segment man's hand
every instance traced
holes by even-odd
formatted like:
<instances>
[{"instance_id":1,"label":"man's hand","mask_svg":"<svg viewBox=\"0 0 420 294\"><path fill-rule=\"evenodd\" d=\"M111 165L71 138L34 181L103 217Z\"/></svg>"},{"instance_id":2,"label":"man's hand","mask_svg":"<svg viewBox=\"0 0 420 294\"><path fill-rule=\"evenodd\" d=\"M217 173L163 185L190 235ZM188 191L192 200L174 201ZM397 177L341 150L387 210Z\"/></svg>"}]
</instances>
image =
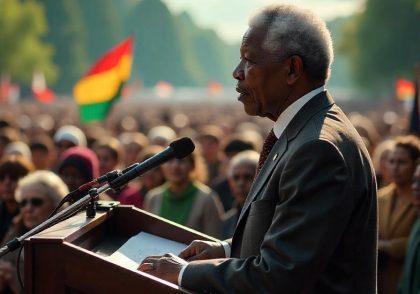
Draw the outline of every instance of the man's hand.
<instances>
[{"instance_id":1,"label":"man's hand","mask_svg":"<svg viewBox=\"0 0 420 294\"><path fill-rule=\"evenodd\" d=\"M225 258L225 252L222 244L218 242L212 242L199 240L195 240L179 254L179 257L188 261L201 260L208 259L221 258Z\"/></svg>"},{"instance_id":2,"label":"man's hand","mask_svg":"<svg viewBox=\"0 0 420 294\"><path fill-rule=\"evenodd\" d=\"M178 283L178 276L180 271L184 265L188 264L188 262L173 254L168 253L162 256L150 256L144 259L140 265L139 264L138 270L142 271L173 283L177 285Z\"/></svg>"}]
</instances>

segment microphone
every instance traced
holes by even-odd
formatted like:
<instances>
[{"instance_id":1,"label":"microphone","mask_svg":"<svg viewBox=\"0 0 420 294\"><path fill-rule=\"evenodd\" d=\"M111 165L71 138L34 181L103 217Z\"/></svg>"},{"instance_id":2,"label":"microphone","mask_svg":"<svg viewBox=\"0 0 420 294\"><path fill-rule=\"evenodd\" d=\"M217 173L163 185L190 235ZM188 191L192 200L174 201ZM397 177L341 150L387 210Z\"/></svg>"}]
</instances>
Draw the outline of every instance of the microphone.
<instances>
[{"instance_id":1,"label":"microphone","mask_svg":"<svg viewBox=\"0 0 420 294\"><path fill-rule=\"evenodd\" d=\"M195 148L194 144L190 138L185 137L174 141L164 150L141 163L136 163L125 169L122 173L123 174L110 182L109 181L109 186L114 190L119 188L135 178L142 175L148 171L174 158L181 159L185 157L193 152Z\"/></svg>"}]
</instances>

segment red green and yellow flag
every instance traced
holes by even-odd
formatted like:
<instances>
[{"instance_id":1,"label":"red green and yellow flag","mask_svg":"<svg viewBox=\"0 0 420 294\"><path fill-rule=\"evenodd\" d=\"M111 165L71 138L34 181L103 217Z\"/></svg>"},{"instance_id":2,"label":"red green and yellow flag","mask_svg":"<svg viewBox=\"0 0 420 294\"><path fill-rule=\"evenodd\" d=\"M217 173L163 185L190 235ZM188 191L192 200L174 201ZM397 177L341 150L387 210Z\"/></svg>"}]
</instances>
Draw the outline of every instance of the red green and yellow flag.
<instances>
[{"instance_id":1,"label":"red green and yellow flag","mask_svg":"<svg viewBox=\"0 0 420 294\"><path fill-rule=\"evenodd\" d=\"M130 37L125 40L109 51L96 62L93 66L76 84L73 89L75 98L80 110L80 121L85 122L99 120L103 120L107 115L112 105L119 97L124 84L130 77L132 62L133 37Z\"/></svg>"}]
</instances>

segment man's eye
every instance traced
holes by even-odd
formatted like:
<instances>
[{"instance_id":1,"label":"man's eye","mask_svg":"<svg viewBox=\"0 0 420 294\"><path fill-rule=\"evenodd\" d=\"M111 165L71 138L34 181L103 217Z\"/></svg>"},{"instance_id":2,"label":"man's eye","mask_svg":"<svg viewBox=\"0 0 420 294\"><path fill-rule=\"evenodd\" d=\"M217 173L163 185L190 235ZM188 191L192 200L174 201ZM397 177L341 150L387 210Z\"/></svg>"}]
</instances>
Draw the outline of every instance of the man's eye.
<instances>
[{"instance_id":1,"label":"man's eye","mask_svg":"<svg viewBox=\"0 0 420 294\"><path fill-rule=\"evenodd\" d=\"M247 63L254 64L254 62L248 58L245 57L243 58Z\"/></svg>"}]
</instances>

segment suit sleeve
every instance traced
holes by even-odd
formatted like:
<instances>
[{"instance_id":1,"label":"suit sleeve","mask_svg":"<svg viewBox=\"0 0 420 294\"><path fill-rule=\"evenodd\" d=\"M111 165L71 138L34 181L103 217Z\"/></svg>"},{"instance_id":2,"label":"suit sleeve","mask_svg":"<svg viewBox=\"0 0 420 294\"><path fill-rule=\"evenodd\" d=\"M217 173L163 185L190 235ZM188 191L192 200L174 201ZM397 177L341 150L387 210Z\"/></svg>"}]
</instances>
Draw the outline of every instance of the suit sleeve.
<instances>
[{"instance_id":1,"label":"suit sleeve","mask_svg":"<svg viewBox=\"0 0 420 294\"><path fill-rule=\"evenodd\" d=\"M258 255L240 259L236 258L198 261L191 262L184 272L182 286L200 292L243 293L305 293L313 287L315 281L326 265L338 243L349 220L354 206L354 197L352 197L350 172L341 152L330 142L323 140L314 140L303 145L290 156L279 175L275 210L269 229L265 235ZM259 217L265 217L262 213Z\"/></svg>"}]
</instances>

